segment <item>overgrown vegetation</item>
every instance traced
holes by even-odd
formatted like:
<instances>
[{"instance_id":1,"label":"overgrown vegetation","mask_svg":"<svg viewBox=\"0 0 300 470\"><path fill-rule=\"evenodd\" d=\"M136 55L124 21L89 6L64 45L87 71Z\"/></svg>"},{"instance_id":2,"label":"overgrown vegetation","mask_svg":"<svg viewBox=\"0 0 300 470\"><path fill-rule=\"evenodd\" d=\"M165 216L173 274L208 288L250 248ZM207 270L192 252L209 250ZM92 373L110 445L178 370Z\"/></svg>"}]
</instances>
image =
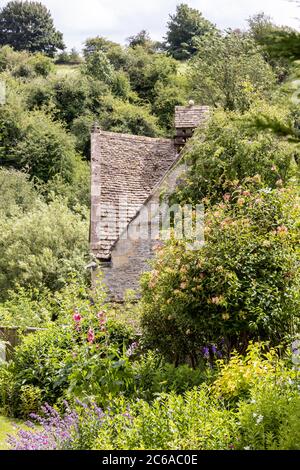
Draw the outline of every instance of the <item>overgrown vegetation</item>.
<instances>
[{"instance_id":1,"label":"overgrown vegetation","mask_svg":"<svg viewBox=\"0 0 300 470\"><path fill-rule=\"evenodd\" d=\"M25 420L30 417L38 423L8 440L12 448L23 450L54 449L232 449L243 450L300 449L299 348L300 288L299 111L290 82L298 75L298 65L292 61L300 34L276 25L261 13L250 19L248 31L220 31L196 10L181 4L170 18L164 43L154 42L146 30L128 38L126 47L99 36L86 40L82 58L75 50L67 52L46 8L34 2L10 2L0 13L0 81L6 82L6 103L0 105L0 327L18 328L19 342L9 361L0 363L0 413ZM188 169L169 202L205 207L204 245L191 248L189 239L172 240L158 247L150 271L141 279L141 300L129 297L124 305L112 305L102 284L91 290L88 266L90 130L96 121L104 130L150 136L173 136L174 106L186 104L191 98L211 108L209 121L196 131L181 155ZM44 19L51 29L19 33L11 27L17 19L24 28L29 16L37 26ZM27 331L31 326L40 331Z\"/></svg>"}]
</instances>

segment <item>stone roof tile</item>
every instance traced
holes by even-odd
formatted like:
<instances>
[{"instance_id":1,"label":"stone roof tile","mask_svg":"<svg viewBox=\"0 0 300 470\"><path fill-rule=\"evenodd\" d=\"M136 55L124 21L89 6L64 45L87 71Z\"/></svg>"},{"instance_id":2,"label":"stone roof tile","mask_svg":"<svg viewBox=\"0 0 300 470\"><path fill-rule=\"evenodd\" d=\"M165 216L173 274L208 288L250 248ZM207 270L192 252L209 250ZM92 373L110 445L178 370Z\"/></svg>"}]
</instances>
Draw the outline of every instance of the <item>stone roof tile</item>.
<instances>
[{"instance_id":1,"label":"stone roof tile","mask_svg":"<svg viewBox=\"0 0 300 470\"><path fill-rule=\"evenodd\" d=\"M184 128L196 128L207 120L208 115L210 107L206 106L196 106L188 106L187 107L181 106L175 106L175 128L179 129Z\"/></svg>"},{"instance_id":2,"label":"stone roof tile","mask_svg":"<svg viewBox=\"0 0 300 470\"><path fill-rule=\"evenodd\" d=\"M91 249L98 259L109 259L112 247L121 233L136 215L150 195L153 189L178 158L173 139L153 138L106 132L96 129L92 135L92 197L91 220ZM126 204L127 211L119 211L119 204ZM114 219L113 206L116 210L116 224L110 223Z\"/></svg>"}]
</instances>

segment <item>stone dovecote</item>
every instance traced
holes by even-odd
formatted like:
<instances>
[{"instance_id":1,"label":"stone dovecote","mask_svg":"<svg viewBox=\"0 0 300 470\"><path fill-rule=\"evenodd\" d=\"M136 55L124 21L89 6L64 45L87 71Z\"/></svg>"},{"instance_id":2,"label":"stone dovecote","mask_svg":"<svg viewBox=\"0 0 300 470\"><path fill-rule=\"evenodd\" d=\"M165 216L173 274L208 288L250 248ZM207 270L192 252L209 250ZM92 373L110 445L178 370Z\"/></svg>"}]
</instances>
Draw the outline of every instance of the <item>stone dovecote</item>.
<instances>
[{"instance_id":1,"label":"stone dovecote","mask_svg":"<svg viewBox=\"0 0 300 470\"><path fill-rule=\"evenodd\" d=\"M205 123L208 117L209 113L209 106L195 106L192 101L189 106L179 106L175 107L175 145L178 151L180 151L186 143L188 139L192 136L195 129Z\"/></svg>"}]
</instances>

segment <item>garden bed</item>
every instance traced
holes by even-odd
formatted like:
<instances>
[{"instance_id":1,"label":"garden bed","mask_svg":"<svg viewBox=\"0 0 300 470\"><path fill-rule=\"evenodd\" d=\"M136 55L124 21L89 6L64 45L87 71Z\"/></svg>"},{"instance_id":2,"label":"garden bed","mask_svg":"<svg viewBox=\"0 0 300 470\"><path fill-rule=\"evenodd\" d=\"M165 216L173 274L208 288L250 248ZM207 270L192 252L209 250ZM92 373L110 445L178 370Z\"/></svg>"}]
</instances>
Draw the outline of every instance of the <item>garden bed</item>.
<instances>
[{"instance_id":1,"label":"garden bed","mask_svg":"<svg viewBox=\"0 0 300 470\"><path fill-rule=\"evenodd\" d=\"M15 424L16 425L22 425L22 422L18 420L15 420L8 418L0 416L0 450L8 450L9 448L6 441L7 439L7 435L10 434L16 434Z\"/></svg>"}]
</instances>

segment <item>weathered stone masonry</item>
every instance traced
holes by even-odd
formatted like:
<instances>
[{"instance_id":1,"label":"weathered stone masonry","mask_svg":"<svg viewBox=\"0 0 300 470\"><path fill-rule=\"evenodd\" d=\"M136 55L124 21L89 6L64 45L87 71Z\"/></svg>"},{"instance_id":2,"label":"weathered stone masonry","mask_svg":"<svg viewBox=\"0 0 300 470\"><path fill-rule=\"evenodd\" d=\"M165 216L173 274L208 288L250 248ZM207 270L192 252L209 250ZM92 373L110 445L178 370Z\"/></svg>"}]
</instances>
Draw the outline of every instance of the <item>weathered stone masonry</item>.
<instances>
[{"instance_id":1,"label":"weathered stone masonry","mask_svg":"<svg viewBox=\"0 0 300 470\"><path fill-rule=\"evenodd\" d=\"M183 170L179 165L181 149L195 128L207 119L208 107L176 107L176 139L162 139L105 132L96 127L92 134L92 177L91 190L92 194L91 215L91 251L94 257L98 260L103 273L105 282L115 300L122 300L126 289L137 289L140 274L148 268L148 261L153 255L153 245L157 243L153 234L149 234L150 227L145 223L143 215L153 207L153 203L158 203L162 189L172 190L176 184L177 177ZM158 233L159 221L152 218L152 229ZM150 235L141 237L137 235L141 230Z\"/></svg>"}]
</instances>

